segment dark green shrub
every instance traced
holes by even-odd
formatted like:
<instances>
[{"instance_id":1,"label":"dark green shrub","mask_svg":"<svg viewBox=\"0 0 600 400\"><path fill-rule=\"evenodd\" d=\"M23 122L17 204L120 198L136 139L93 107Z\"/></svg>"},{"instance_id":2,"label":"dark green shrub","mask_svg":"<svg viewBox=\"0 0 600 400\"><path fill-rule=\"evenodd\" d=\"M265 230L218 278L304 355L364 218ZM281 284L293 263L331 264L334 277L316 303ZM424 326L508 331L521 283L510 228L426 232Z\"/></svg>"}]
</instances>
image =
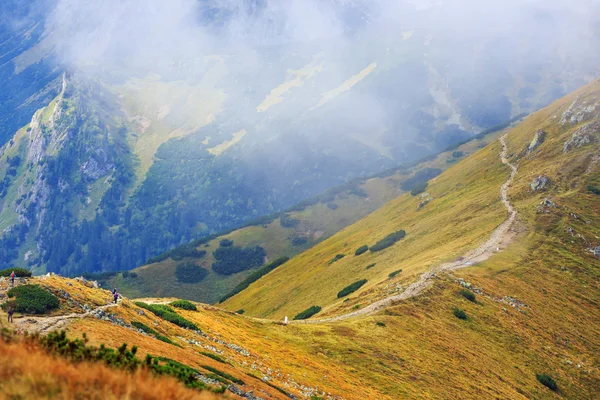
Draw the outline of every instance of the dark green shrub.
<instances>
[{"instance_id":1,"label":"dark green shrub","mask_svg":"<svg viewBox=\"0 0 600 400\"><path fill-rule=\"evenodd\" d=\"M368 249L372 252L380 251L393 245L402 239L406 236L406 232L404 230L400 230L387 236L383 239L379 241L372 246Z\"/></svg>"},{"instance_id":2,"label":"dark green shrub","mask_svg":"<svg viewBox=\"0 0 600 400\"><path fill-rule=\"evenodd\" d=\"M415 185L411 190L411 192L410 192L412 196L417 196L417 195L422 193L425 192L426 189L428 185L427 181L423 183L420 183Z\"/></svg>"},{"instance_id":3,"label":"dark green shrub","mask_svg":"<svg viewBox=\"0 0 600 400\"><path fill-rule=\"evenodd\" d=\"M330 265L336 262L345 257L345 254L338 254L331 260L330 260L328 264Z\"/></svg>"},{"instance_id":4,"label":"dark green shrub","mask_svg":"<svg viewBox=\"0 0 600 400\"><path fill-rule=\"evenodd\" d=\"M280 225L285 228L292 228L297 226L297 225L301 222L297 219L292 218L289 214L282 214L280 217Z\"/></svg>"},{"instance_id":5,"label":"dark green shrub","mask_svg":"<svg viewBox=\"0 0 600 400\"><path fill-rule=\"evenodd\" d=\"M233 245L233 240L227 239L222 239L220 242L220 246L223 247L228 247Z\"/></svg>"},{"instance_id":6,"label":"dark green shrub","mask_svg":"<svg viewBox=\"0 0 600 400\"><path fill-rule=\"evenodd\" d=\"M216 261L212 265L212 269L216 272L223 275L229 275L262 265L267 252L261 246L243 248L235 246L231 246L229 247L220 247L213 252L213 255Z\"/></svg>"},{"instance_id":7,"label":"dark green shrub","mask_svg":"<svg viewBox=\"0 0 600 400\"><path fill-rule=\"evenodd\" d=\"M18 277L31 277L32 273L28 270L23 268L7 268L9 269L0 270L0 277L9 277L13 271L15 272L15 276Z\"/></svg>"},{"instance_id":8,"label":"dark green shrub","mask_svg":"<svg viewBox=\"0 0 600 400\"><path fill-rule=\"evenodd\" d=\"M138 321L132 321L131 324L138 329L139 329L148 334L153 336L157 339L170 344L174 343L167 337L159 333L153 329L142 323Z\"/></svg>"},{"instance_id":9,"label":"dark green shrub","mask_svg":"<svg viewBox=\"0 0 600 400\"><path fill-rule=\"evenodd\" d=\"M461 151L453 151L452 156L454 158L459 158L463 157L464 153Z\"/></svg>"},{"instance_id":10,"label":"dark green shrub","mask_svg":"<svg viewBox=\"0 0 600 400\"><path fill-rule=\"evenodd\" d=\"M129 275L130 278L134 279L138 277L138 274L135 272L130 272Z\"/></svg>"},{"instance_id":11,"label":"dark green shrub","mask_svg":"<svg viewBox=\"0 0 600 400\"><path fill-rule=\"evenodd\" d=\"M190 301L184 300L177 300L170 303L170 305L174 307L190 311L197 311L197 307L192 303Z\"/></svg>"},{"instance_id":12,"label":"dark green shrub","mask_svg":"<svg viewBox=\"0 0 600 400\"><path fill-rule=\"evenodd\" d=\"M234 312L238 314L239 314L241 315L245 313L245 310L244 309L240 309Z\"/></svg>"},{"instance_id":13,"label":"dark green shrub","mask_svg":"<svg viewBox=\"0 0 600 400\"><path fill-rule=\"evenodd\" d=\"M122 273L122 277L124 278L128 278L130 274L130 272L128 271L123 271Z\"/></svg>"},{"instance_id":14,"label":"dark green shrub","mask_svg":"<svg viewBox=\"0 0 600 400\"><path fill-rule=\"evenodd\" d=\"M596 195L600 195L600 188L598 188L593 185L588 185L588 191Z\"/></svg>"},{"instance_id":15,"label":"dark green shrub","mask_svg":"<svg viewBox=\"0 0 600 400\"><path fill-rule=\"evenodd\" d=\"M338 207L338 205L332 202L328 202L330 203L327 203L327 207L332 210L336 210Z\"/></svg>"},{"instance_id":16,"label":"dark green shrub","mask_svg":"<svg viewBox=\"0 0 600 400\"><path fill-rule=\"evenodd\" d=\"M467 315L465 311L461 309L457 308L454 308L453 312L456 317L460 319L465 320L467 319Z\"/></svg>"},{"instance_id":17,"label":"dark green shrub","mask_svg":"<svg viewBox=\"0 0 600 400\"><path fill-rule=\"evenodd\" d=\"M196 324L184 318L179 315L170 307L165 305L157 304L148 304L141 302L135 302L136 305L142 308L146 309L150 311L159 317L167 321L186 329L190 329L198 331L200 330Z\"/></svg>"},{"instance_id":18,"label":"dark green shrub","mask_svg":"<svg viewBox=\"0 0 600 400\"><path fill-rule=\"evenodd\" d=\"M443 170L436 168L425 168L418 171L410 178L405 180L401 185L402 190L406 191L410 191L418 185L425 183L431 179L439 175Z\"/></svg>"},{"instance_id":19,"label":"dark green shrub","mask_svg":"<svg viewBox=\"0 0 600 400\"><path fill-rule=\"evenodd\" d=\"M364 245L360 247L355 251L355 256L361 255L369 250L369 247L366 245Z\"/></svg>"},{"instance_id":20,"label":"dark green shrub","mask_svg":"<svg viewBox=\"0 0 600 400\"><path fill-rule=\"evenodd\" d=\"M41 314L59 307L59 300L56 296L37 285L23 285L12 288L7 293L9 298L16 298L13 303L16 310L14 311L26 314ZM3 309L7 307L3 304Z\"/></svg>"},{"instance_id":21,"label":"dark green shrub","mask_svg":"<svg viewBox=\"0 0 600 400\"><path fill-rule=\"evenodd\" d=\"M216 354L208 352L202 351L200 351L200 353L219 362L226 364L229 364L223 358Z\"/></svg>"},{"instance_id":22,"label":"dark green shrub","mask_svg":"<svg viewBox=\"0 0 600 400\"><path fill-rule=\"evenodd\" d=\"M229 293L221 298L219 302L223 302L229 298L239 293L246 288L251 284L275 269L289 260L289 257L281 257L259 269L253 272L245 279L239 284Z\"/></svg>"},{"instance_id":23,"label":"dark green shrub","mask_svg":"<svg viewBox=\"0 0 600 400\"><path fill-rule=\"evenodd\" d=\"M393 278L402 272L402 269L401 269L394 271L389 274L388 276L389 278Z\"/></svg>"},{"instance_id":24,"label":"dark green shrub","mask_svg":"<svg viewBox=\"0 0 600 400\"><path fill-rule=\"evenodd\" d=\"M376 264L377 263L373 263L368 265L367 265L365 269L367 270L373 268Z\"/></svg>"},{"instance_id":25,"label":"dark green shrub","mask_svg":"<svg viewBox=\"0 0 600 400\"><path fill-rule=\"evenodd\" d=\"M230 381L240 385L245 385L244 381L233 376L225 372L219 370L213 367L207 366L208 365L204 365L201 367L216 374Z\"/></svg>"},{"instance_id":26,"label":"dark green shrub","mask_svg":"<svg viewBox=\"0 0 600 400\"><path fill-rule=\"evenodd\" d=\"M340 298L344 297L354 292L363 286L367 281L366 279L362 279L362 280L357 281L347 286L339 292L338 291L337 297Z\"/></svg>"},{"instance_id":27,"label":"dark green shrub","mask_svg":"<svg viewBox=\"0 0 600 400\"><path fill-rule=\"evenodd\" d=\"M297 315L292 319L296 320L300 320L307 319L320 312L322 308L319 306L312 306Z\"/></svg>"},{"instance_id":28,"label":"dark green shrub","mask_svg":"<svg viewBox=\"0 0 600 400\"><path fill-rule=\"evenodd\" d=\"M382 327L386 327L386 324L385 323L381 321L377 321L376 324L377 326Z\"/></svg>"},{"instance_id":29,"label":"dark green shrub","mask_svg":"<svg viewBox=\"0 0 600 400\"><path fill-rule=\"evenodd\" d=\"M198 266L192 261L188 261L177 265L175 271L175 275L178 281L182 283L197 283L203 280L208 274L207 270Z\"/></svg>"},{"instance_id":30,"label":"dark green shrub","mask_svg":"<svg viewBox=\"0 0 600 400\"><path fill-rule=\"evenodd\" d=\"M474 293L469 290L465 289L462 289L460 292L461 295L466 299L472 302L474 302L476 301L476 297Z\"/></svg>"},{"instance_id":31,"label":"dark green shrub","mask_svg":"<svg viewBox=\"0 0 600 400\"><path fill-rule=\"evenodd\" d=\"M536 379L542 384L548 388L553 391L556 391L558 387L554 379L548 375L546 374L536 374Z\"/></svg>"}]
</instances>

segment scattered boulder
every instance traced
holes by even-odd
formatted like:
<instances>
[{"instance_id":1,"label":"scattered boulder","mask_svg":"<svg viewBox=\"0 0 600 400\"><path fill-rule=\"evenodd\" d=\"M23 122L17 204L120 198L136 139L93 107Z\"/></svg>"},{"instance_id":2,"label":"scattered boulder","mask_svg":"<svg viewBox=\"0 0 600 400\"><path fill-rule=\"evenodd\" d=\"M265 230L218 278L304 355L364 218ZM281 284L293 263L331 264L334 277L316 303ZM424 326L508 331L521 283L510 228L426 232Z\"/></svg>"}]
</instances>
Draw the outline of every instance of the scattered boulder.
<instances>
[{"instance_id":1,"label":"scattered boulder","mask_svg":"<svg viewBox=\"0 0 600 400\"><path fill-rule=\"evenodd\" d=\"M587 99L582 102L578 96L570 106L563 114L560 121L560 125L571 124L578 124L586 120L590 119L595 112L597 108L600 108L600 102L596 102L592 99Z\"/></svg>"},{"instance_id":2,"label":"scattered boulder","mask_svg":"<svg viewBox=\"0 0 600 400\"><path fill-rule=\"evenodd\" d=\"M539 175L541 176L536 177L530 185L531 189L534 191L538 191L546 189L549 183L549 179L548 177L544 175Z\"/></svg>"},{"instance_id":3,"label":"scattered boulder","mask_svg":"<svg viewBox=\"0 0 600 400\"><path fill-rule=\"evenodd\" d=\"M596 142L600 136L600 121L597 120L586 124L575 130L571 138L566 141L563 147L563 152L567 152L575 148L579 148L586 145Z\"/></svg>"},{"instance_id":4,"label":"scattered boulder","mask_svg":"<svg viewBox=\"0 0 600 400\"><path fill-rule=\"evenodd\" d=\"M531 153L541 145L544 141L547 134L546 132L542 130L538 130L534 136L533 140L532 140L527 149L526 154L530 154Z\"/></svg>"},{"instance_id":5,"label":"scattered boulder","mask_svg":"<svg viewBox=\"0 0 600 400\"><path fill-rule=\"evenodd\" d=\"M600 246L597 246L591 249L590 250L591 253L598 258L600 258Z\"/></svg>"}]
</instances>

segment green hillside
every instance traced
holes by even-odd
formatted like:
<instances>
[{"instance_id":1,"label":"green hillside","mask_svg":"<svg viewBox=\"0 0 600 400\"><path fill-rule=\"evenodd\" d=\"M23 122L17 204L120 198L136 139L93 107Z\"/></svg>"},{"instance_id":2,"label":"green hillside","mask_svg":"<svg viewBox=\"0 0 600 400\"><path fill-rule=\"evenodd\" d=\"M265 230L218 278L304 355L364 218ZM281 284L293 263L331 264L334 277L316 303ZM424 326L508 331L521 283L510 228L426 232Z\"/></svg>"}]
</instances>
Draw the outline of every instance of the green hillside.
<instances>
[{"instance_id":1,"label":"green hillside","mask_svg":"<svg viewBox=\"0 0 600 400\"><path fill-rule=\"evenodd\" d=\"M495 141L432 180L427 189L432 200L423 205L421 198L405 194L387 204L377 211L295 258L258 281L222 305L231 310L243 309L250 315L273 318L291 317L314 305L324 308L317 317L356 311L378 300L402 293L425 272L438 269L441 264L459 259L486 242L492 233L507 217L507 210L500 200L500 188L510 175L510 169L499 159L502 148L500 141ZM595 187L598 177L598 123L600 112L600 82L596 82L530 116L506 135L509 161L518 166L518 172L507 194L518 213L518 221L511 230L520 234L508 249L524 259L543 260L554 265L553 257L569 255L579 265L599 266L591 251L597 251L598 241L597 223L599 202L591 187ZM371 246L398 230L406 230L406 237L381 251L370 251L355 257L355 250L364 245ZM336 293L359 279L367 279L367 283L347 298L338 298ZM541 255L540 248L551 232L561 244ZM541 130L544 142L537 147L532 143ZM546 186L539 190L533 181L538 177L540 182L547 180ZM551 204L563 204L556 207L540 205L548 197ZM346 255L336 263L330 263L337 255ZM571 239L564 238L564 230L573 234ZM503 247L506 241L500 241L497 247ZM588 273L598 273L593 267ZM567 211L572 209L576 219Z\"/></svg>"}]
</instances>

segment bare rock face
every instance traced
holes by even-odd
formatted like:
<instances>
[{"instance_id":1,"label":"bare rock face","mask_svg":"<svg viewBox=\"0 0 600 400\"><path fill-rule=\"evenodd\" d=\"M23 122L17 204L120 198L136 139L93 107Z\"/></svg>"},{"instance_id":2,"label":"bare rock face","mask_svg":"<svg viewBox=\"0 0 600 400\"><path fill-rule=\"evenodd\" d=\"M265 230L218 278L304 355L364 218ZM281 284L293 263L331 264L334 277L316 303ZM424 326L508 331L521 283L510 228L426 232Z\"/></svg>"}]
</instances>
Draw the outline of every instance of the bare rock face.
<instances>
[{"instance_id":1,"label":"bare rock face","mask_svg":"<svg viewBox=\"0 0 600 400\"><path fill-rule=\"evenodd\" d=\"M530 185L531 189L534 191L540 191L546 189L549 183L549 178L544 175L539 175L541 176L536 177Z\"/></svg>"},{"instance_id":2,"label":"bare rock face","mask_svg":"<svg viewBox=\"0 0 600 400\"><path fill-rule=\"evenodd\" d=\"M560 125L575 125L590 119L592 118L600 112L600 102L596 99L588 99L582 100L578 97L563 114L560 121Z\"/></svg>"},{"instance_id":3,"label":"bare rock face","mask_svg":"<svg viewBox=\"0 0 600 400\"><path fill-rule=\"evenodd\" d=\"M531 143L530 143L526 152L526 154L530 154L531 153L541 145L544 141L547 134L546 132L542 130L538 130L534 136L534 137Z\"/></svg>"},{"instance_id":4,"label":"bare rock face","mask_svg":"<svg viewBox=\"0 0 600 400\"><path fill-rule=\"evenodd\" d=\"M573 149L578 148L596 142L600 139L600 123L599 119L594 121L586 124L577 129L573 134L570 139L566 141L563 147L563 152L567 152Z\"/></svg>"}]
</instances>

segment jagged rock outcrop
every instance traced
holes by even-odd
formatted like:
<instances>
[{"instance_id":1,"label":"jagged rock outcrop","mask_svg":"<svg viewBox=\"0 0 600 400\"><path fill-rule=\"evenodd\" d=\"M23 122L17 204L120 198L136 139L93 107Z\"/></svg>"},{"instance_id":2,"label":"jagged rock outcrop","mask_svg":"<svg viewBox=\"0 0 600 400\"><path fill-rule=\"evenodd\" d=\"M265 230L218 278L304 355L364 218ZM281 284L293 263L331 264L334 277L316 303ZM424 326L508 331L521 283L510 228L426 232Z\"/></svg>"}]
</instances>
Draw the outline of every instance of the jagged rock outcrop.
<instances>
[{"instance_id":1,"label":"jagged rock outcrop","mask_svg":"<svg viewBox=\"0 0 600 400\"><path fill-rule=\"evenodd\" d=\"M575 125L590 119L600 112L600 103L597 99L589 98L581 101L578 96L563 114L560 121L560 125L564 125L568 124Z\"/></svg>"},{"instance_id":2,"label":"jagged rock outcrop","mask_svg":"<svg viewBox=\"0 0 600 400\"><path fill-rule=\"evenodd\" d=\"M563 152L567 152L573 149L581 147L592 143L597 142L600 137L600 120L596 120L586 124L575 130L572 136L565 143L563 147Z\"/></svg>"},{"instance_id":3,"label":"jagged rock outcrop","mask_svg":"<svg viewBox=\"0 0 600 400\"><path fill-rule=\"evenodd\" d=\"M546 132L542 130L538 130L534 136L533 140L532 140L527 149L526 154L529 154L536 150L544 141L547 134Z\"/></svg>"},{"instance_id":4,"label":"jagged rock outcrop","mask_svg":"<svg viewBox=\"0 0 600 400\"><path fill-rule=\"evenodd\" d=\"M544 175L539 175L541 176L536 177L530 185L531 189L534 191L538 191L546 189L549 183L549 179L548 177Z\"/></svg>"}]
</instances>

